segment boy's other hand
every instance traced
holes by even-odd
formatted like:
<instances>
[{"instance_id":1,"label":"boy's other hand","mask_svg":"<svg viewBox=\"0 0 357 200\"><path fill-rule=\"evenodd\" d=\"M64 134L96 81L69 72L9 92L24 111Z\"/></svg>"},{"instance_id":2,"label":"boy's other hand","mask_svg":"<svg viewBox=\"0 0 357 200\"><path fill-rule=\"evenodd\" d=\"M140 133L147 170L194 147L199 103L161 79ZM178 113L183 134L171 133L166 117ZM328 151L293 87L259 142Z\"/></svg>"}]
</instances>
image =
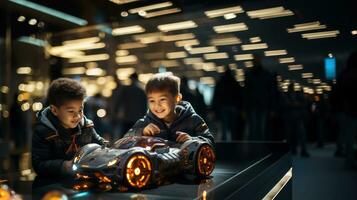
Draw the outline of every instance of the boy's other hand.
<instances>
[{"instance_id":1,"label":"boy's other hand","mask_svg":"<svg viewBox=\"0 0 357 200\"><path fill-rule=\"evenodd\" d=\"M177 136L176 141L180 143L184 143L186 141L191 139L191 136L188 134L184 132L177 131L176 134Z\"/></svg>"},{"instance_id":2,"label":"boy's other hand","mask_svg":"<svg viewBox=\"0 0 357 200\"><path fill-rule=\"evenodd\" d=\"M160 133L160 128L156 125L152 123L149 124L144 128L143 133L144 136L152 136L156 135Z\"/></svg>"}]
</instances>

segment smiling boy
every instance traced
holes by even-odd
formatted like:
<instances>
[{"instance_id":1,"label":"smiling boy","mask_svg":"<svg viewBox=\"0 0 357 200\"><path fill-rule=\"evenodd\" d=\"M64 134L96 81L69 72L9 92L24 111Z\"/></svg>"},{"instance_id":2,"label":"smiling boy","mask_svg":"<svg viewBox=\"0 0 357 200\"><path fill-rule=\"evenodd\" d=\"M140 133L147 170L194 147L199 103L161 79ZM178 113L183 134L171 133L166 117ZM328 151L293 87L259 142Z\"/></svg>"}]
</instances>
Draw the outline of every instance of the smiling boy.
<instances>
[{"instance_id":1,"label":"smiling boy","mask_svg":"<svg viewBox=\"0 0 357 200\"><path fill-rule=\"evenodd\" d=\"M190 103L186 101L182 101L182 96L179 91L180 85L180 79L169 72L165 73L159 73L154 75L148 82L145 87L149 110L143 118L137 121L135 125L131 128L125 136L139 135L160 137L164 139L181 143L191 139L197 139L204 140L212 144L214 143L214 138L205 122L194 110Z\"/></svg>"},{"instance_id":2,"label":"smiling boy","mask_svg":"<svg viewBox=\"0 0 357 200\"><path fill-rule=\"evenodd\" d=\"M102 144L106 141L96 133L93 123L83 115L83 103L85 96L85 90L79 82L68 78L60 78L53 81L49 88L47 96L50 106L46 108L37 114L37 120L34 128L34 132L32 140L32 164L36 173L41 176L50 176L73 175L72 169L73 157L79 148L89 143L95 143Z\"/></svg>"}]
</instances>

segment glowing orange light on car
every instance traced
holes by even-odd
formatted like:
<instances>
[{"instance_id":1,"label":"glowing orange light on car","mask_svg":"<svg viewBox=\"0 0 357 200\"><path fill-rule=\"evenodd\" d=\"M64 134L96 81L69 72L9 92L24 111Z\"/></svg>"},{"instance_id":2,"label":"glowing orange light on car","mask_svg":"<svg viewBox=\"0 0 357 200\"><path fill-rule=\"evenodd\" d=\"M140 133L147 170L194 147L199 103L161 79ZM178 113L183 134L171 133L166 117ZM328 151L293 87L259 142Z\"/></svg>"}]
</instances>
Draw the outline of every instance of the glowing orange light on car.
<instances>
[{"instance_id":1,"label":"glowing orange light on car","mask_svg":"<svg viewBox=\"0 0 357 200\"><path fill-rule=\"evenodd\" d=\"M152 168L151 163L147 157L145 155L141 154L134 154L128 161L125 172L126 174L126 178L130 186L137 188L141 188L147 185L150 179L151 175Z\"/></svg>"},{"instance_id":2,"label":"glowing orange light on car","mask_svg":"<svg viewBox=\"0 0 357 200\"><path fill-rule=\"evenodd\" d=\"M0 188L0 199L4 199L5 200L10 199L10 192L7 190Z\"/></svg>"},{"instance_id":3,"label":"glowing orange light on car","mask_svg":"<svg viewBox=\"0 0 357 200\"><path fill-rule=\"evenodd\" d=\"M198 171L197 171L199 175L203 176L207 176L211 174L215 166L215 154L213 150L210 146L206 145L205 145L201 147L198 152L198 157L197 161Z\"/></svg>"}]
</instances>

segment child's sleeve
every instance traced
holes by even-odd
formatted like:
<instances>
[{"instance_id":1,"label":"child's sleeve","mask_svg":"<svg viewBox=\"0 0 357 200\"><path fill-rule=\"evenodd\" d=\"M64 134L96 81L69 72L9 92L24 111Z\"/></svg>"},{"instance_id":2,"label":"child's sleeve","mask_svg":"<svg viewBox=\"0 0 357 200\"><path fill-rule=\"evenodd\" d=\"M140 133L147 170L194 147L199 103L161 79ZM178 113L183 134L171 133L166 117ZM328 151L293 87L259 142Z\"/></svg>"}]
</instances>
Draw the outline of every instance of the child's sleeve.
<instances>
[{"instance_id":1,"label":"child's sleeve","mask_svg":"<svg viewBox=\"0 0 357 200\"><path fill-rule=\"evenodd\" d=\"M124 136L124 137L133 136L141 136L144 129L149 123L149 120L148 122L147 117L145 117L141 119L136 122L133 127L129 129L129 130Z\"/></svg>"},{"instance_id":2,"label":"child's sleeve","mask_svg":"<svg viewBox=\"0 0 357 200\"><path fill-rule=\"evenodd\" d=\"M193 117L194 125L194 130L195 136L193 137L196 137L209 143L213 145L214 145L214 138L209 129L207 125L203 119L198 115L194 115Z\"/></svg>"},{"instance_id":3,"label":"child's sleeve","mask_svg":"<svg viewBox=\"0 0 357 200\"><path fill-rule=\"evenodd\" d=\"M41 137L40 133L35 130L37 129L35 129L32 140L32 165L35 172L39 175L46 176L51 176L58 175L60 174L58 173L62 171L62 167L64 160L62 159L50 159L52 158L51 147L51 143L48 141L52 139L51 137L55 137L56 135L45 137Z\"/></svg>"}]
</instances>

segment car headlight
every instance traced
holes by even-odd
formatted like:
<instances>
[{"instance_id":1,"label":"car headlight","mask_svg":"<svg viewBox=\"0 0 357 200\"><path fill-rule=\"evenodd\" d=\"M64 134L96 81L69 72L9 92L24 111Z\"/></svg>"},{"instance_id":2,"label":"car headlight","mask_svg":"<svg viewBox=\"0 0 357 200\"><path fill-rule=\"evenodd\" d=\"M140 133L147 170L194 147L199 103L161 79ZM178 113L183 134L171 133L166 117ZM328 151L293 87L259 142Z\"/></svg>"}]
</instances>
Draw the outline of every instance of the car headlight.
<instances>
[{"instance_id":1,"label":"car headlight","mask_svg":"<svg viewBox=\"0 0 357 200\"><path fill-rule=\"evenodd\" d=\"M72 166L72 170L75 171L79 168L74 164Z\"/></svg>"},{"instance_id":2,"label":"car headlight","mask_svg":"<svg viewBox=\"0 0 357 200\"><path fill-rule=\"evenodd\" d=\"M117 163L119 161L116 159L111 160L110 162L108 162L107 166L110 167Z\"/></svg>"}]
</instances>

